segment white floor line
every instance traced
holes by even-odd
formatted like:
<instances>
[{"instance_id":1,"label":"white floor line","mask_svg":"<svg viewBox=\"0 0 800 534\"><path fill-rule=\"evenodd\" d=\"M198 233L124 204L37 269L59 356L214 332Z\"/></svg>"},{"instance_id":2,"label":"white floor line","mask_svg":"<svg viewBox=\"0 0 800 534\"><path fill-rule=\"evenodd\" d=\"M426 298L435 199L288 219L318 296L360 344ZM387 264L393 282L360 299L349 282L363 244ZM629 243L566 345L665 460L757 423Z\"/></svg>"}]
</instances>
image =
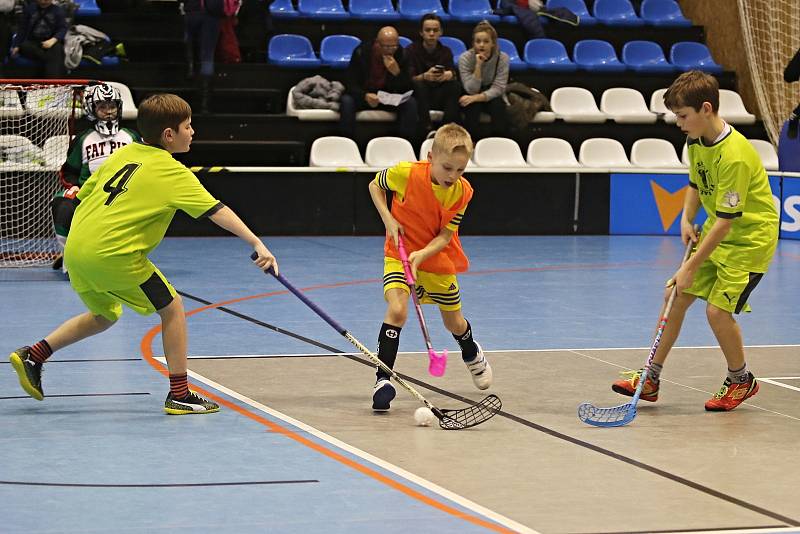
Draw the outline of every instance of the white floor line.
<instances>
[{"instance_id":1,"label":"white floor line","mask_svg":"<svg viewBox=\"0 0 800 534\"><path fill-rule=\"evenodd\" d=\"M189 371L191 377L217 390L250 406L314 436L319 439L407 480L412 483L419 486L479 515L517 532L529 534L541 534L536 531L512 520L446 489L386 461L339 440L313 427L238 393L195 372ZM156 360L164 363L164 357L157 357Z\"/></svg>"},{"instance_id":2,"label":"white floor line","mask_svg":"<svg viewBox=\"0 0 800 534\"><path fill-rule=\"evenodd\" d=\"M583 354L576 350L569 350L574 354L612 366L627 370L631 369L628 367L585 354ZM753 408L784 417L800 422L800 418L799 418L786 414L767 409L749 402L744 402L743 404ZM684 384L670 380L662 378L662 381L676 385L699 392L711 395L715 392L710 392ZM780 384L781 386L800 391L800 388L797 388L783 384ZM772 382L760 378L757 380L772 383Z\"/></svg>"},{"instance_id":3,"label":"white floor line","mask_svg":"<svg viewBox=\"0 0 800 534\"><path fill-rule=\"evenodd\" d=\"M800 392L800 387L793 386L779 382L774 379L767 378L763 378L759 377L757 381L767 383L777 386L791 390Z\"/></svg>"},{"instance_id":4,"label":"white floor line","mask_svg":"<svg viewBox=\"0 0 800 534\"><path fill-rule=\"evenodd\" d=\"M773 528L766 527L762 528L729 530L713 530L691 531L684 531L686 530L671 532L661 532L658 534L761 534L784 533L796 533L800 532L799 527L781 527Z\"/></svg>"},{"instance_id":5,"label":"white floor line","mask_svg":"<svg viewBox=\"0 0 800 534\"><path fill-rule=\"evenodd\" d=\"M767 377L768 379L775 380L800 380L800 376L788 376L784 377ZM763 379L759 377L759 380L763 380Z\"/></svg>"}]
</instances>

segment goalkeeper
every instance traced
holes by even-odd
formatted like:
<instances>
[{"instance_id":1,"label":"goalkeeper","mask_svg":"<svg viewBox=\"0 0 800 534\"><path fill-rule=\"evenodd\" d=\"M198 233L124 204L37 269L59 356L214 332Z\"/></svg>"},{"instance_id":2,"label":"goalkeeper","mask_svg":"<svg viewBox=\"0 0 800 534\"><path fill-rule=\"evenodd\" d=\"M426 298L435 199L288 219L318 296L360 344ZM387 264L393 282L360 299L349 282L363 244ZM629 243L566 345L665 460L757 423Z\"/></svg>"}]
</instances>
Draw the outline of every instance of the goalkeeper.
<instances>
[{"instance_id":1,"label":"goalkeeper","mask_svg":"<svg viewBox=\"0 0 800 534\"><path fill-rule=\"evenodd\" d=\"M64 248L74 212L78 204L77 193L92 173L117 149L142 139L136 131L126 128L120 128L120 122L123 106L120 91L107 84L88 85L83 94L83 108L92 126L74 138L69 147L67 159L61 169L61 184L64 188L57 193L51 204L56 237L63 253ZM67 271L62 254L53 262L53 269Z\"/></svg>"}]
</instances>

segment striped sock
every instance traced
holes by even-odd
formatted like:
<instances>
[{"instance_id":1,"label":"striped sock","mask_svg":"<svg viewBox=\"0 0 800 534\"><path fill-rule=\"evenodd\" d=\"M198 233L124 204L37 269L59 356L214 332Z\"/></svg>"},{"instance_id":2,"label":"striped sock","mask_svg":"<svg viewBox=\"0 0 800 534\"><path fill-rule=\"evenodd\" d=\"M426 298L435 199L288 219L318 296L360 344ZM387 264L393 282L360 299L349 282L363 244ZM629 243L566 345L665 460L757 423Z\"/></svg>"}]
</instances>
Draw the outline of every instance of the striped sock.
<instances>
[{"instance_id":1,"label":"striped sock","mask_svg":"<svg viewBox=\"0 0 800 534\"><path fill-rule=\"evenodd\" d=\"M30 359L35 362L42 364L51 356L53 352L49 344L44 339L34 344L30 349Z\"/></svg>"},{"instance_id":2,"label":"striped sock","mask_svg":"<svg viewBox=\"0 0 800 534\"><path fill-rule=\"evenodd\" d=\"M188 380L188 374L186 373L174 375L170 373L169 377L170 383L170 388L173 398L178 399L182 399L189 395Z\"/></svg>"}]
</instances>

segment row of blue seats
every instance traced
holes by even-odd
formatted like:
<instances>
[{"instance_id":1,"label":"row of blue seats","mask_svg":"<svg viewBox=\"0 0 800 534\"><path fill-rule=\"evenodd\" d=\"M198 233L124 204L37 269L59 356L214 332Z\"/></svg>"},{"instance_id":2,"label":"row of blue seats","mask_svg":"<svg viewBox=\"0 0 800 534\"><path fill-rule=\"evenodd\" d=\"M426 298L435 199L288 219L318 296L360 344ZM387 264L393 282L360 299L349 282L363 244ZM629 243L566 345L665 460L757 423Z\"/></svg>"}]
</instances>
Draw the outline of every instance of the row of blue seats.
<instances>
[{"instance_id":1,"label":"row of blue seats","mask_svg":"<svg viewBox=\"0 0 800 534\"><path fill-rule=\"evenodd\" d=\"M377 21L417 20L426 13L435 13L445 20L455 20L463 22L477 22L482 20L516 22L516 17L494 15L489 0L449 0L449 12L444 9L440 0L397 0L397 11L391 0L349 0L349 11L344 9L341 0L297 0L295 7L292 0L275 0L270 6L270 13L277 18L295 18L303 16L318 20L337 20L350 18ZM612 26L691 26L691 22L684 17L676 0L643 0L639 16L629 0L594 0L593 15L588 10L584 0L547 0L546 8L567 8L580 17L580 24L587 25L600 23Z\"/></svg>"},{"instance_id":2,"label":"row of blue seats","mask_svg":"<svg viewBox=\"0 0 800 534\"><path fill-rule=\"evenodd\" d=\"M598 40L583 40L576 43L573 49L573 62L562 42L550 39L532 39L527 42L521 59L514 42L500 37L497 44L511 59L511 70L531 69L566 72L578 70L616 72L628 70L651 73L669 73L696 69L719 74L723 69L713 59L705 44L693 42L677 42L671 47L669 63L660 45L651 41L630 41L622 47L622 62L618 59L615 49L609 42ZM268 61L272 64L290 67L311 67L326 65L336 68L345 68L349 62L353 49L362 42L358 37L347 35L328 35L321 41L319 58L315 52L309 39L292 33L273 36L268 45ZM440 42L452 50L455 59L468 49L460 39L443 36ZM401 45L406 46L412 41L401 36Z\"/></svg>"}]
</instances>

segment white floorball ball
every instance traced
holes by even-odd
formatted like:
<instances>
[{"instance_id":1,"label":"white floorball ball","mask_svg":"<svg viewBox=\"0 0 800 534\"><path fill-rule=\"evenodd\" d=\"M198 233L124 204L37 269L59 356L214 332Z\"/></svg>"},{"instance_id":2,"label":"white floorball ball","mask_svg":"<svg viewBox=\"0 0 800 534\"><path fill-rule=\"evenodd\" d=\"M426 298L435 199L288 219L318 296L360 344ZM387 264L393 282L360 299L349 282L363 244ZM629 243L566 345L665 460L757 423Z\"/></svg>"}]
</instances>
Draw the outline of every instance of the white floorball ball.
<instances>
[{"instance_id":1,"label":"white floorball ball","mask_svg":"<svg viewBox=\"0 0 800 534\"><path fill-rule=\"evenodd\" d=\"M429 408L425 407L419 407L414 414L415 421L418 426L430 426L433 421L435 420L435 416Z\"/></svg>"}]
</instances>

